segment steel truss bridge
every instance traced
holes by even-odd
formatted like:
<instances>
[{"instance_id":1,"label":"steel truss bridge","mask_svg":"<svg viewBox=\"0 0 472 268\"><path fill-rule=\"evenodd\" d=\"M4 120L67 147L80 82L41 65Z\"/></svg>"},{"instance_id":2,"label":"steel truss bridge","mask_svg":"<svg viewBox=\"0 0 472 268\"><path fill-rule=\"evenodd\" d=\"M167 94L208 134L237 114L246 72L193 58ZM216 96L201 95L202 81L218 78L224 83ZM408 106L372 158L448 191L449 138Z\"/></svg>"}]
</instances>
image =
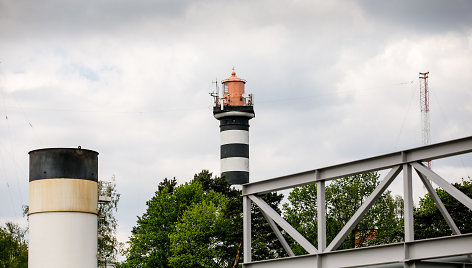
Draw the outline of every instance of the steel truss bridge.
<instances>
[{"instance_id":1,"label":"steel truss bridge","mask_svg":"<svg viewBox=\"0 0 472 268\"><path fill-rule=\"evenodd\" d=\"M435 183L468 208L472 210L472 200L431 169L424 165L424 162L468 153L472 152L472 137L458 139L346 163L289 175L243 185L243 223L244 233L243 242L244 262L243 267L269 267L274 268L281 267L285 268L292 267L389 267L472 267L472 234L461 234L458 228L433 188L431 181ZM345 250L336 250L400 172L403 178L404 218L404 242ZM360 173L391 169L381 182L331 242L327 245L326 232L325 183L329 181ZM280 215L257 195L301 186L309 184L317 184L318 234L317 248L305 238ZM414 240L412 178L413 169L416 172L452 231L452 236L420 240ZM260 261L251 261L251 208L252 202L260 209L285 250L290 257ZM295 256L280 229L289 235L307 251L307 255Z\"/></svg>"}]
</instances>

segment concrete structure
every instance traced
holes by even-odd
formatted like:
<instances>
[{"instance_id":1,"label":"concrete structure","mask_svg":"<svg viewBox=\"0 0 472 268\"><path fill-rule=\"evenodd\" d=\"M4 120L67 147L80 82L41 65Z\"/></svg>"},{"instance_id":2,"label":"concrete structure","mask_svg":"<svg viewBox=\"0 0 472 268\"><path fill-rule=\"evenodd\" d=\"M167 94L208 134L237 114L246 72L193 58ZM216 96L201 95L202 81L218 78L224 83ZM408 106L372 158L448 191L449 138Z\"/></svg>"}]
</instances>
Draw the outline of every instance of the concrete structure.
<instances>
[{"instance_id":1,"label":"concrete structure","mask_svg":"<svg viewBox=\"0 0 472 268\"><path fill-rule=\"evenodd\" d=\"M29 249L28 264L30 268L40 267L57 268L61 267L78 268L97 267L97 203L98 153L90 150L79 149L59 148L34 150L30 152L29 189Z\"/></svg>"},{"instance_id":2,"label":"concrete structure","mask_svg":"<svg viewBox=\"0 0 472 268\"><path fill-rule=\"evenodd\" d=\"M220 121L220 145L221 175L230 183L234 185L241 185L249 182L249 120L255 116L252 100L252 95L244 96L245 90L245 85L246 81L236 76L236 74L233 70L232 76L222 81L223 91L221 99L218 91L213 95L215 98L215 105L213 111L214 117Z\"/></svg>"}]
</instances>

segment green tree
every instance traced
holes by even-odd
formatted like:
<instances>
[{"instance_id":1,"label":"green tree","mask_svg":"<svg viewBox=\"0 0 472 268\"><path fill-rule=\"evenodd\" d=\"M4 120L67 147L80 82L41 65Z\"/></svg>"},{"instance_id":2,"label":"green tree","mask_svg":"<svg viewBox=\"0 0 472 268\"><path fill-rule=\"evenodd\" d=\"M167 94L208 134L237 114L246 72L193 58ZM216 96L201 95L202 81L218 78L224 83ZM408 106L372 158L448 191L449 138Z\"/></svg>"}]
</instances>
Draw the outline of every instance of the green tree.
<instances>
[{"instance_id":1,"label":"green tree","mask_svg":"<svg viewBox=\"0 0 472 268\"><path fill-rule=\"evenodd\" d=\"M220 242L226 235L230 226L229 219L225 218L224 211L229 200L219 193L212 191L205 196L201 202L192 204L183 214L181 219L176 225L175 232L170 235L170 242L172 255L169 258L169 264L173 267L223 267L228 266L228 261L225 257L225 248L224 244Z\"/></svg>"},{"instance_id":2,"label":"green tree","mask_svg":"<svg viewBox=\"0 0 472 268\"><path fill-rule=\"evenodd\" d=\"M19 225L9 222L7 222L4 227L0 227L0 268L21 267L28 267L28 253L27 242L25 238L26 233L26 229L22 229Z\"/></svg>"},{"instance_id":3,"label":"green tree","mask_svg":"<svg viewBox=\"0 0 472 268\"><path fill-rule=\"evenodd\" d=\"M193 181L201 184L205 193L212 191L223 194L227 200L225 208L223 211L224 216L228 221L229 226L226 232L220 234L220 239L219 243L222 250L222 257L225 261L224 267L239 263L240 258L242 255L240 254L242 245L242 202L241 191L235 189L223 178L217 176L213 177L211 173L207 170L203 170L203 171L195 175Z\"/></svg>"},{"instance_id":4,"label":"green tree","mask_svg":"<svg viewBox=\"0 0 472 268\"><path fill-rule=\"evenodd\" d=\"M119 242L116 237L117 225L117 221L114 214L117 210L117 206L120 198L120 194L116 190L115 176L112 176L111 181L108 182L104 181L98 181L98 192L99 196L104 196L110 198L104 202L99 202L98 207L98 249L97 258L99 267L104 267L108 263L114 263L117 257L117 255L122 245Z\"/></svg>"},{"instance_id":5,"label":"green tree","mask_svg":"<svg viewBox=\"0 0 472 268\"><path fill-rule=\"evenodd\" d=\"M427 194L422 198L420 198L419 207L414 209L414 221L415 239L422 239L434 237L447 236L452 234L452 232L430 195L431 194ZM436 192L455 223L461 232L462 233L472 233L472 211L462 204L441 188L437 188ZM462 179L461 183L455 183L452 185L472 199L472 181L470 178L466 179Z\"/></svg>"},{"instance_id":6,"label":"green tree","mask_svg":"<svg viewBox=\"0 0 472 268\"><path fill-rule=\"evenodd\" d=\"M212 190L224 194L229 200L225 213L226 217L230 219L231 225L230 230L222 240L225 245L226 259L231 260L234 267L243 259L242 250L243 225L242 198L241 191L232 188L224 178L218 177L213 177L206 169L195 176L194 180L201 182L205 191ZM256 261L281 257L287 255L260 210L253 203L251 208L252 220L252 260ZM284 196L276 193L268 193L260 197L275 210L280 213L280 204Z\"/></svg>"},{"instance_id":7,"label":"green tree","mask_svg":"<svg viewBox=\"0 0 472 268\"><path fill-rule=\"evenodd\" d=\"M165 179L159 185L154 197L146 203L148 207L145 213L138 218L137 225L133 228L129 243L129 248L125 253L127 260L121 266L128 267L237 267L243 257L241 252L242 244L242 202L241 191L233 188L222 178L213 176L210 172L205 170L195 175L191 182L178 185L175 179L171 180ZM269 243L263 246L269 248L254 254L255 259L275 257L274 252L280 251L280 245L273 246ZM253 231L254 239L262 239L260 234L264 232L271 232L261 228L270 228L266 225L261 224ZM269 203L275 208L280 202L282 195L272 195ZM260 220L256 216L255 221ZM256 246L254 251L258 251Z\"/></svg>"},{"instance_id":8,"label":"green tree","mask_svg":"<svg viewBox=\"0 0 472 268\"><path fill-rule=\"evenodd\" d=\"M401 197L392 197L390 191L385 191L339 247L339 249L343 249L396 242L402 240L403 234L402 220L403 214ZM331 181L326 187L325 197L326 201L327 239L328 243L333 240L342 228L366 200L367 198L379 184L379 175L375 172L359 174ZM317 247L317 188L316 183L296 188L290 192L287 203L283 205L284 216L288 222ZM306 254L305 250L292 240L292 248L295 254Z\"/></svg>"},{"instance_id":9,"label":"green tree","mask_svg":"<svg viewBox=\"0 0 472 268\"><path fill-rule=\"evenodd\" d=\"M159 184L158 189L152 199L146 202L148 207L146 211L137 221L137 225L133 228L129 243L129 249L125 252L127 259L125 265L127 267L171 267L168 259L172 256L170 236L175 230L180 217L186 209L194 203L199 203L203 196L203 190L201 185L187 183L180 186L176 186L175 178L172 180L165 180Z\"/></svg>"}]
</instances>

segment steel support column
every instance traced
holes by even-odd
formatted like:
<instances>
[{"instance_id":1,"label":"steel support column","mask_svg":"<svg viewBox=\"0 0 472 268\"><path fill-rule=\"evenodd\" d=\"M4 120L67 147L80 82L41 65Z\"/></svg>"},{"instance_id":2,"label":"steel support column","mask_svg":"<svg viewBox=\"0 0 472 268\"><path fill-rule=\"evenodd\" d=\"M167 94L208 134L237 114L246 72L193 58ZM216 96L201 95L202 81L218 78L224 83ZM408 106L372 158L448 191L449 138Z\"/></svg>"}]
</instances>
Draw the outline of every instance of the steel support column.
<instances>
[{"instance_id":1,"label":"steel support column","mask_svg":"<svg viewBox=\"0 0 472 268\"><path fill-rule=\"evenodd\" d=\"M405 242L409 242L414 241L414 237L413 214L413 204L412 181L412 167L408 164L403 164L403 171L404 205L404 220L405 238Z\"/></svg>"},{"instance_id":2,"label":"steel support column","mask_svg":"<svg viewBox=\"0 0 472 268\"><path fill-rule=\"evenodd\" d=\"M244 263L248 263L252 261L251 254L251 247L252 249L251 240L251 201L247 196L243 196L243 251Z\"/></svg>"},{"instance_id":3,"label":"steel support column","mask_svg":"<svg viewBox=\"0 0 472 268\"><path fill-rule=\"evenodd\" d=\"M325 183L324 181L321 181L317 182L317 212L318 234L318 250L320 253L325 251L326 245L326 216L325 193Z\"/></svg>"}]
</instances>

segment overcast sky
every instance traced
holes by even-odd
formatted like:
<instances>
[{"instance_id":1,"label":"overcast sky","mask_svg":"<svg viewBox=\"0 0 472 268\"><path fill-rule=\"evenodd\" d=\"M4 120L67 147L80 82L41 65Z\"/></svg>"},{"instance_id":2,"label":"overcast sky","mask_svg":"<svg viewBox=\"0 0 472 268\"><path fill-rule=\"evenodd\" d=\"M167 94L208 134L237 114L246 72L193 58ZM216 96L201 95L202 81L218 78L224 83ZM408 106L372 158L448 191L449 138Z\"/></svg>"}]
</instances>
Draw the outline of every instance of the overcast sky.
<instances>
[{"instance_id":1,"label":"overcast sky","mask_svg":"<svg viewBox=\"0 0 472 268\"><path fill-rule=\"evenodd\" d=\"M431 135L433 143L472 135L472 1L326 1L300 0L286 1L252 0L245 1L103 0L64 1L60 0L0 0L0 220L19 220L22 206L28 203L28 151L50 147L81 147L99 151L99 179L107 180L115 176L121 198L118 214L120 240L125 241L162 179L176 177L179 183L187 181L204 168L219 174L219 123L212 115L212 100L208 93L215 88L211 81L226 79L234 67L238 76L247 80L246 91L254 94L256 118L250 121L250 159L251 181L255 181L421 146L421 117L419 103L419 72L430 72L431 105ZM448 161L433 163L434 170L452 181L472 175L472 156L461 156ZM415 183L416 196L422 195L424 188ZM401 183L392 185L392 190L401 189Z\"/></svg>"}]
</instances>

